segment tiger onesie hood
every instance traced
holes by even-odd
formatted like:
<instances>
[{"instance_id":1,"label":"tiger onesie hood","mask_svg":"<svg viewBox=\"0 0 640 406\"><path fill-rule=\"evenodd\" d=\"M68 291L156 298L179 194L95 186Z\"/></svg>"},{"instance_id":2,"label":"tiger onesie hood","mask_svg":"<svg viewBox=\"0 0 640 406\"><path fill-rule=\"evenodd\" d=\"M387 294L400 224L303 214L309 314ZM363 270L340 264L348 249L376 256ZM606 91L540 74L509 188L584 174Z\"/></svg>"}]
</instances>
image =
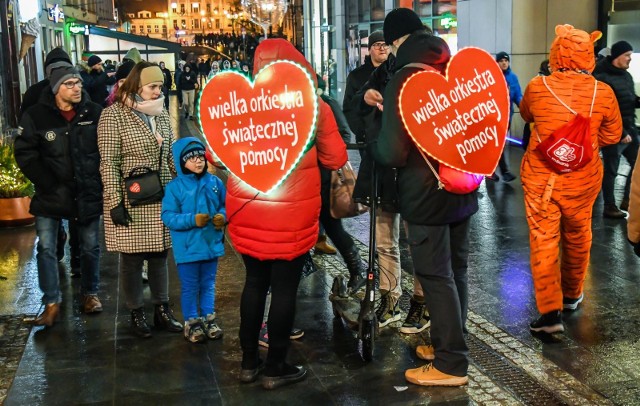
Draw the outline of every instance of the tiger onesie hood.
<instances>
[{"instance_id":1,"label":"tiger onesie hood","mask_svg":"<svg viewBox=\"0 0 640 406\"><path fill-rule=\"evenodd\" d=\"M575 28L571 25L557 25L555 30L556 36L552 44L550 51L549 64L552 71L570 70L580 72L586 72L591 73L595 67L594 42L602 37L601 31L595 31L590 34Z\"/></svg>"},{"instance_id":2,"label":"tiger onesie hood","mask_svg":"<svg viewBox=\"0 0 640 406\"><path fill-rule=\"evenodd\" d=\"M595 80L591 73L595 66L594 43L602 34L598 31L588 33L568 25L558 25L555 29L556 37L551 46L549 55L551 75L545 78L540 76L533 78L526 88L520 107L520 113L524 121L532 124L531 141L521 163L521 176L526 214L530 232L530 245L531 267L538 310L542 314L563 311L563 300L576 300L582 297L584 280L589 262L589 253L592 241L591 227L592 207L601 187L603 170L599 154L599 147L619 142L622 129L621 117L614 93L608 85ZM572 172L558 173L549 165L537 147L555 131L573 119L574 112L590 118L590 139L594 157L584 166Z\"/></svg>"}]
</instances>

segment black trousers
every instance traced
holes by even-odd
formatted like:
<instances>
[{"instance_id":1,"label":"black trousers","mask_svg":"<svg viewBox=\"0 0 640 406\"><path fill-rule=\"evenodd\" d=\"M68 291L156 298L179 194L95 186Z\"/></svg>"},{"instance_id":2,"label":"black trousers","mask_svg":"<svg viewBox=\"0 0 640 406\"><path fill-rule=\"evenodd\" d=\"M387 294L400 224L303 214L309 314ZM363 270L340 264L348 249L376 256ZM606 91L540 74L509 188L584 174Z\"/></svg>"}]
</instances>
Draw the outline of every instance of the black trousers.
<instances>
[{"instance_id":1,"label":"black trousers","mask_svg":"<svg viewBox=\"0 0 640 406\"><path fill-rule=\"evenodd\" d=\"M265 367L267 374L277 374L285 362L290 342L289 335L294 323L297 292L305 259L304 255L290 261L280 260L268 260L262 261L247 255L243 255L243 259L246 269L246 279L241 298L240 342L243 353L243 369L255 369L258 356L258 341L264 313L267 292L271 287L271 303L268 316L269 348Z\"/></svg>"}]
</instances>

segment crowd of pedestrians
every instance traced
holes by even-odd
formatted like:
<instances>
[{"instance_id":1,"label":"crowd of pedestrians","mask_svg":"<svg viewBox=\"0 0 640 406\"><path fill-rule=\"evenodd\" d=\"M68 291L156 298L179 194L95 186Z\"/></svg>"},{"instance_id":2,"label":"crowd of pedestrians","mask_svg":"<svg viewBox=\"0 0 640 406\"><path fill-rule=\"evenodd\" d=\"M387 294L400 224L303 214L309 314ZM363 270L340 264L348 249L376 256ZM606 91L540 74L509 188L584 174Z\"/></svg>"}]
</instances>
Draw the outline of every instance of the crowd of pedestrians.
<instances>
[{"instance_id":1,"label":"crowd of pedestrians","mask_svg":"<svg viewBox=\"0 0 640 406\"><path fill-rule=\"evenodd\" d=\"M353 199L367 205L379 198L376 225L379 283L377 317L380 328L402 319L398 301L402 293L399 240L401 225L407 234L414 271L410 310L398 331L413 335L430 327L430 344L417 346L415 354L427 364L404 372L408 382L428 386L460 386L468 383L468 349L465 341L468 300L469 221L478 208L477 191L459 195L441 189L434 170L440 163L423 155L410 136L398 112L398 95L407 79L427 65L443 75L452 54L446 42L432 32L411 9L399 8L387 14L382 30L369 34L366 62L348 75L343 106L322 91L322 81L302 54L284 38L258 42L246 37L210 36L199 41L249 51L253 66L236 61L207 59L180 61L173 76L162 61L159 65L141 60L138 50L131 50L119 67L92 54L79 70L60 47L51 51L45 61L46 79L27 90L21 110L21 131L15 142L15 160L36 187L30 210L36 217L38 279L44 307L33 324L53 327L63 301L57 264L67 236L61 220L69 220L72 272L81 278L82 308L86 314L101 312L99 231L102 217L106 249L119 255L118 267L132 334L146 339L152 335L145 309L143 271L149 283L154 327L181 334L192 344L224 336L215 312L215 282L226 227L234 248L242 256L246 273L240 308L241 382L255 382L261 374L263 387L272 389L306 379L306 367L287 363L289 343L294 334L297 289L311 249L332 253L324 232L340 252L349 274L349 293L356 293L365 285L364 266L355 242L329 210L330 173L347 162L346 144L354 139L362 145L360 174ZM600 36L566 25L556 27L556 36L540 74L530 81L523 95L508 52L499 52L495 58L510 89L509 126L517 105L530 133L520 171L530 235L531 268L539 317L528 326L533 333L562 333L562 312L576 310L584 299L583 285L589 261L593 204L601 190L605 201L604 217L623 218L629 209L629 240L640 257L639 175L629 176L619 209L612 193L621 155L634 167L639 143L634 112L640 105L628 70L632 49L627 41L616 42L596 66L593 44ZM275 60L290 60L304 67L314 80L320 104L314 142L274 194L256 193L232 175L226 185L209 171L205 145L196 137L175 138L169 118L169 92L174 84L185 119L194 118L196 93L217 73L231 69L249 77ZM589 121L584 127L586 158L581 165L557 172L537 147L559 130L581 119ZM167 257L172 248L181 285L182 323L170 305ZM264 317L269 292L272 296L267 314L268 352L263 360L258 348L266 335ZM499 162L501 180L514 181L505 154ZM369 189L371 176L378 178L378 196L372 196ZM282 211L297 213L288 222L280 221ZM139 200L130 192L151 191L145 200Z\"/></svg>"}]
</instances>

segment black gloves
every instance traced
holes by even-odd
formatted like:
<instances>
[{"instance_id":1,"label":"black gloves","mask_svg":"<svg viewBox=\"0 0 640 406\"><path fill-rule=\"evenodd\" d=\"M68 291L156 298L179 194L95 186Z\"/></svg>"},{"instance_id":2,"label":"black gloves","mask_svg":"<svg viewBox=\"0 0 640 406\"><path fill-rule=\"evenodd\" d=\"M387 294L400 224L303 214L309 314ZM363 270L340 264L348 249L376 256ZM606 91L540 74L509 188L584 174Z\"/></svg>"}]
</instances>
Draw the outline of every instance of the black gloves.
<instances>
[{"instance_id":1,"label":"black gloves","mask_svg":"<svg viewBox=\"0 0 640 406\"><path fill-rule=\"evenodd\" d=\"M640 257L640 243L636 243L635 245L634 243L634 252L636 255L636 256Z\"/></svg>"},{"instance_id":2,"label":"black gloves","mask_svg":"<svg viewBox=\"0 0 640 406\"><path fill-rule=\"evenodd\" d=\"M114 224L127 227L132 220L129 214L124 205L122 200L118 205L110 210L110 216Z\"/></svg>"}]
</instances>

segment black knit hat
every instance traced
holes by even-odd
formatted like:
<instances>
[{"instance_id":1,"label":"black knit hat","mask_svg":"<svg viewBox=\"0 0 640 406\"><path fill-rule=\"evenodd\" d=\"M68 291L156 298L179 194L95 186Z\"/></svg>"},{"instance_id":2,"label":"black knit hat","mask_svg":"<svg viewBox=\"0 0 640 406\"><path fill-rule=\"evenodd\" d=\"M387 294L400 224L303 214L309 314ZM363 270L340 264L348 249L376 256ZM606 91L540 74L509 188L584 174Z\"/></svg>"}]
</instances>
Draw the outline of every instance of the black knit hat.
<instances>
[{"instance_id":1,"label":"black knit hat","mask_svg":"<svg viewBox=\"0 0 640 406\"><path fill-rule=\"evenodd\" d=\"M181 152L180 156L180 160L179 164L184 173L189 173L190 171L185 168L186 162L192 157L199 156L204 157L206 152L204 147L202 143L196 142L190 142Z\"/></svg>"},{"instance_id":2,"label":"black knit hat","mask_svg":"<svg viewBox=\"0 0 640 406\"><path fill-rule=\"evenodd\" d=\"M617 42L611 46L611 52L610 56L611 60L614 60L624 53L631 51L633 51L631 44L623 40Z\"/></svg>"},{"instance_id":3,"label":"black knit hat","mask_svg":"<svg viewBox=\"0 0 640 406\"><path fill-rule=\"evenodd\" d=\"M424 26L418 15L413 10L406 8L397 8L388 13L384 21L383 29L385 42L390 45L396 40L406 35L418 30L424 29Z\"/></svg>"},{"instance_id":4,"label":"black knit hat","mask_svg":"<svg viewBox=\"0 0 640 406\"><path fill-rule=\"evenodd\" d=\"M496 53L496 62L498 62L503 59L505 59L508 61L510 61L510 57L508 53L503 51Z\"/></svg>"},{"instance_id":5,"label":"black knit hat","mask_svg":"<svg viewBox=\"0 0 640 406\"><path fill-rule=\"evenodd\" d=\"M88 60L87 64L89 67L93 67L93 66L102 62L102 60L99 56L95 55L91 55Z\"/></svg>"},{"instance_id":6,"label":"black knit hat","mask_svg":"<svg viewBox=\"0 0 640 406\"><path fill-rule=\"evenodd\" d=\"M128 75L136 64L135 62L131 60L127 60L118 67L116 73L116 80L126 79Z\"/></svg>"},{"instance_id":7,"label":"black knit hat","mask_svg":"<svg viewBox=\"0 0 640 406\"><path fill-rule=\"evenodd\" d=\"M45 77L49 78L53 69L65 66L73 66L70 59L69 55L60 47L56 47L50 51L47 55L45 59L44 65L45 69Z\"/></svg>"},{"instance_id":8,"label":"black knit hat","mask_svg":"<svg viewBox=\"0 0 640 406\"><path fill-rule=\"evenodd\" d=\"M378 42L384 41L384 35L382 30L376 30L369 35L368 40L368 46L369 50L372 46L372 45Z\"/></svg>"}]
</instances>

